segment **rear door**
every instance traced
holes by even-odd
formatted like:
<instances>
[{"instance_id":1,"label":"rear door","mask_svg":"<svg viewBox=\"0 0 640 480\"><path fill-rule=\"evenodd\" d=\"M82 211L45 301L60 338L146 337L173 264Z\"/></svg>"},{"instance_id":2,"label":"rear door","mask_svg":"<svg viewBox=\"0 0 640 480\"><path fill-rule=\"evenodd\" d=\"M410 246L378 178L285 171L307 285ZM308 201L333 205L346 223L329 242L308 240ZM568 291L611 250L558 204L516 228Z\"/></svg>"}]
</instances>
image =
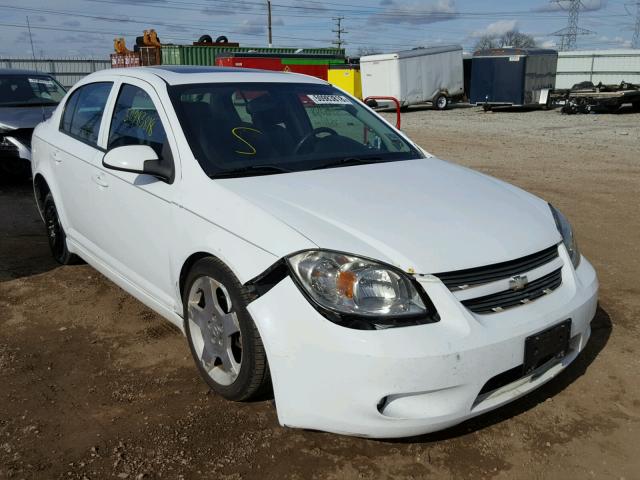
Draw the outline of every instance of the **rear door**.
<instances>
[{"instance_id":1,"label":"rear door","mask_svg":"<svg viewBox=\"0 0 640 480\"><path fill-rule=\"evenodd\" d=\"M101 160L97 164L97 169L102 185L95 185L96 209L100 215L101 241L109 263L123 276L148 295L168 307L174 308L175 289L170 267L171 239L176 228L174 214L180 172L176 144L166 115L159 98L152 86L141 80L129 79L116 85L115 99L108 113L108 123L103 134L107 151L114 148L130 145L147 145L153 148L161 161L174 166L175 178L172 183L167 183L149 175L111 170L103 166Z\"/></svg>"},{"instance_id":2,"label":"rear door","mask_svg":"<svg viewBox=\"0 0 640 480\"><path fill-rule=\"evenodd\" d=\"M104 112L114 82L97 82L84 85L73 91L65 105L55 142L55 146L51 146L49 153L53 171L58 186L56 202L59 210L62 210L65 229L67 236L95 254L101 248L95 243L100 243L100 218L96 216L93 209L94 165L104 154L98 145L99 133L104 120Z\"/></svg>"}]
</instances>

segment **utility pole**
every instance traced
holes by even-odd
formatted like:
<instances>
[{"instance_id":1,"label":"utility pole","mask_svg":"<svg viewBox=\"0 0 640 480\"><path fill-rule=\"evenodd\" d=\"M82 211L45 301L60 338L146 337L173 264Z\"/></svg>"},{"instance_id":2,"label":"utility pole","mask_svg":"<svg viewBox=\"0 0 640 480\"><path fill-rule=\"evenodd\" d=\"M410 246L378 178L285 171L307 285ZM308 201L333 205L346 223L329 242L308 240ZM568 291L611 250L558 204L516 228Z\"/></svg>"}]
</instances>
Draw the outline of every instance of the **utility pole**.
<instances>
[{"instance_id":1,"label":"utility pole","mask_svg":"<svg viewBox=\"0 0 640 480\"><path fill-rule=\"evenodd\" d=\"M640 49L640 1L636 1L636 16L634 33L632 43L632 48Z\"/></svg>"},{"instance_id":2,"label":"utility pole","mask_svg":"<svg viewBox=\"0 0 640 480\"><path fill-rule=\"evenodd\" d=\"M272 39L272 22L271 5L271 1L267 0L268 16L268 46L271 48L273 46Z\"/></svg>"},{"instance_id":3,"label":"utility pole","mask_svg":"<svg viewBox=\"0 0 640 480\"><path fill-rule=\"evenodd\" d=\"M338 17L334 17L333 19L336 23L336 28L331 31L336 34L336 39L331 43L340 49L347 43L343 39L343 34L349 33L342 28L342 22L344 19L343 15Z\"/></svg>"},{"instance_id":4,"label":"utility pole","mask_svg":"<svg viewBox=\"0 0 640 480\"><path fill-rule=\"evenodd\" d=\"M557 3L560 7L564 9L563 4L569 2L568 14L568 25L564 28L552 34L552 35L561 37L561 42L560 51L575 50L577 42L577 35L591 34L593 32L578 27L579 13L583 5L581 0L553 0L553 3Z\"/></svg>"}]
</instances>

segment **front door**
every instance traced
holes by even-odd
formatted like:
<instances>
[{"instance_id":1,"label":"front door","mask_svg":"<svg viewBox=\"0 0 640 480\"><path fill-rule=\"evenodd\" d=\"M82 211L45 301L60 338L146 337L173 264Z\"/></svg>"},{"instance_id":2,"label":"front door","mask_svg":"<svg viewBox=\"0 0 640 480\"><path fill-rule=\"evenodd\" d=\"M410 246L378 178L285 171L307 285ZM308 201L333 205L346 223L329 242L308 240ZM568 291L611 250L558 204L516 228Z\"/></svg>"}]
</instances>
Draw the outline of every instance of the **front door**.
<instances>
[{"instance_id":1,"label":"front door","mask_svg":"<svg viewBox=\"0 0 640 480\"><path fill-rule=\"evenodd\" d=\"M108 260L125 278L154 299L170 309L175 310L175 284L171 271L171 238L175 228L174 202L179 182L179 165L175 143L167 127L168 121L154 88L145 82L132 79L115 86L118 91L110 116L106 136L106 150L129 145L147 145L153 148L161 161L173 166L176 175L173 183L167 183L149 175L110 170L100 163L97 167L103 186L97 186L98 197L103 200L98 207L102 225L102 243Z\"/></svg>"}]
</instances>

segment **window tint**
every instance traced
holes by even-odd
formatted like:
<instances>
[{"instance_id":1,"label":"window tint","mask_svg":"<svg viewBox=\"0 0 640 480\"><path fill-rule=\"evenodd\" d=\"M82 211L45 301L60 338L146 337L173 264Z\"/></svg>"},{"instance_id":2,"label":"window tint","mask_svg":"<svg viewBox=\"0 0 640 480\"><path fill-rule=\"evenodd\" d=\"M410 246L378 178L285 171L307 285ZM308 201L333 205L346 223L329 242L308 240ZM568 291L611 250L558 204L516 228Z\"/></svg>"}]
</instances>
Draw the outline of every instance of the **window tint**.
<instances>
[{"instance_id":1,"label":"window tint","mask_svg":"<svg viewBox=\"0 0 640 480\"><path fill-rule=\"evenodd\" d=\"M61 129L68 133L71 131L71 124L78 100L82 89L79 89L74 92L67 101L65 107L64 113L62 118Z\"/></svg>"},{"instance_id":2,"label":"window tint","mask_svg":"<svg viewBox=\"0 0 640 480\"><path fill-rule=\"evenodd\" d=\"M143 89L124 83L119 94L112 119L108 145L108 149L129 145L147 145L153 148L159 158L163 158L163 150L167 142L166 134L156 109L149 95Z\"/></svg>"},{"instance_id":3,"label":"window tint","mask_svg":"<svg viewBox=\"0 0 640 480\"><path fill-rule=\"evenodd\" d=\"M112 83L108 82L99 82L86 85L76 91L67 103L61 127L62 130L80 140L93 145L97 144L101 120L103 115L106 103L111 89Z\"/></svg>"}]
</instances>

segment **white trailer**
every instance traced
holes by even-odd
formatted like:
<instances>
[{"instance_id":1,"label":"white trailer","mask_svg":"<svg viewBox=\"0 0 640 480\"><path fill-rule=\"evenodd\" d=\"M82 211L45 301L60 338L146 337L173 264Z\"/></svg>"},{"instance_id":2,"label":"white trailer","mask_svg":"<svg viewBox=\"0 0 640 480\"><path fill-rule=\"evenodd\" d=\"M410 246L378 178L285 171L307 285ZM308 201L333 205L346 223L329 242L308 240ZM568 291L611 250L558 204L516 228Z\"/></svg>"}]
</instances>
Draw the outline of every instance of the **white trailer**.
<instances>
[{"instance_id":1,"label":"white trailer","mask_svg":"<svg viewBox=\"0 0 640 480\"><path fill-rule=\"evenodd\" d=\"M574 85L584 82L590 82L596 85L600 83L607 85L618 85L623 82L636 84L640 84L640 49L612 49L608 50L572 51L559 53L555 89L570 89Z\"/></svg>"},{"instance_id":2,"label":"white trailer","mask_svg":"<svg viewBox=\"0 0 640 480\"><path fill-rule=\"evenodd\" d=\"M360 61L363 97L380 96L390 96L398 99L401 107L430 102L438 109L443 110L453 101L460 99L464 94L463 49L458 45L442 46L416 49L394 53L363 56Z\"/></svg>"}]
</instances>

